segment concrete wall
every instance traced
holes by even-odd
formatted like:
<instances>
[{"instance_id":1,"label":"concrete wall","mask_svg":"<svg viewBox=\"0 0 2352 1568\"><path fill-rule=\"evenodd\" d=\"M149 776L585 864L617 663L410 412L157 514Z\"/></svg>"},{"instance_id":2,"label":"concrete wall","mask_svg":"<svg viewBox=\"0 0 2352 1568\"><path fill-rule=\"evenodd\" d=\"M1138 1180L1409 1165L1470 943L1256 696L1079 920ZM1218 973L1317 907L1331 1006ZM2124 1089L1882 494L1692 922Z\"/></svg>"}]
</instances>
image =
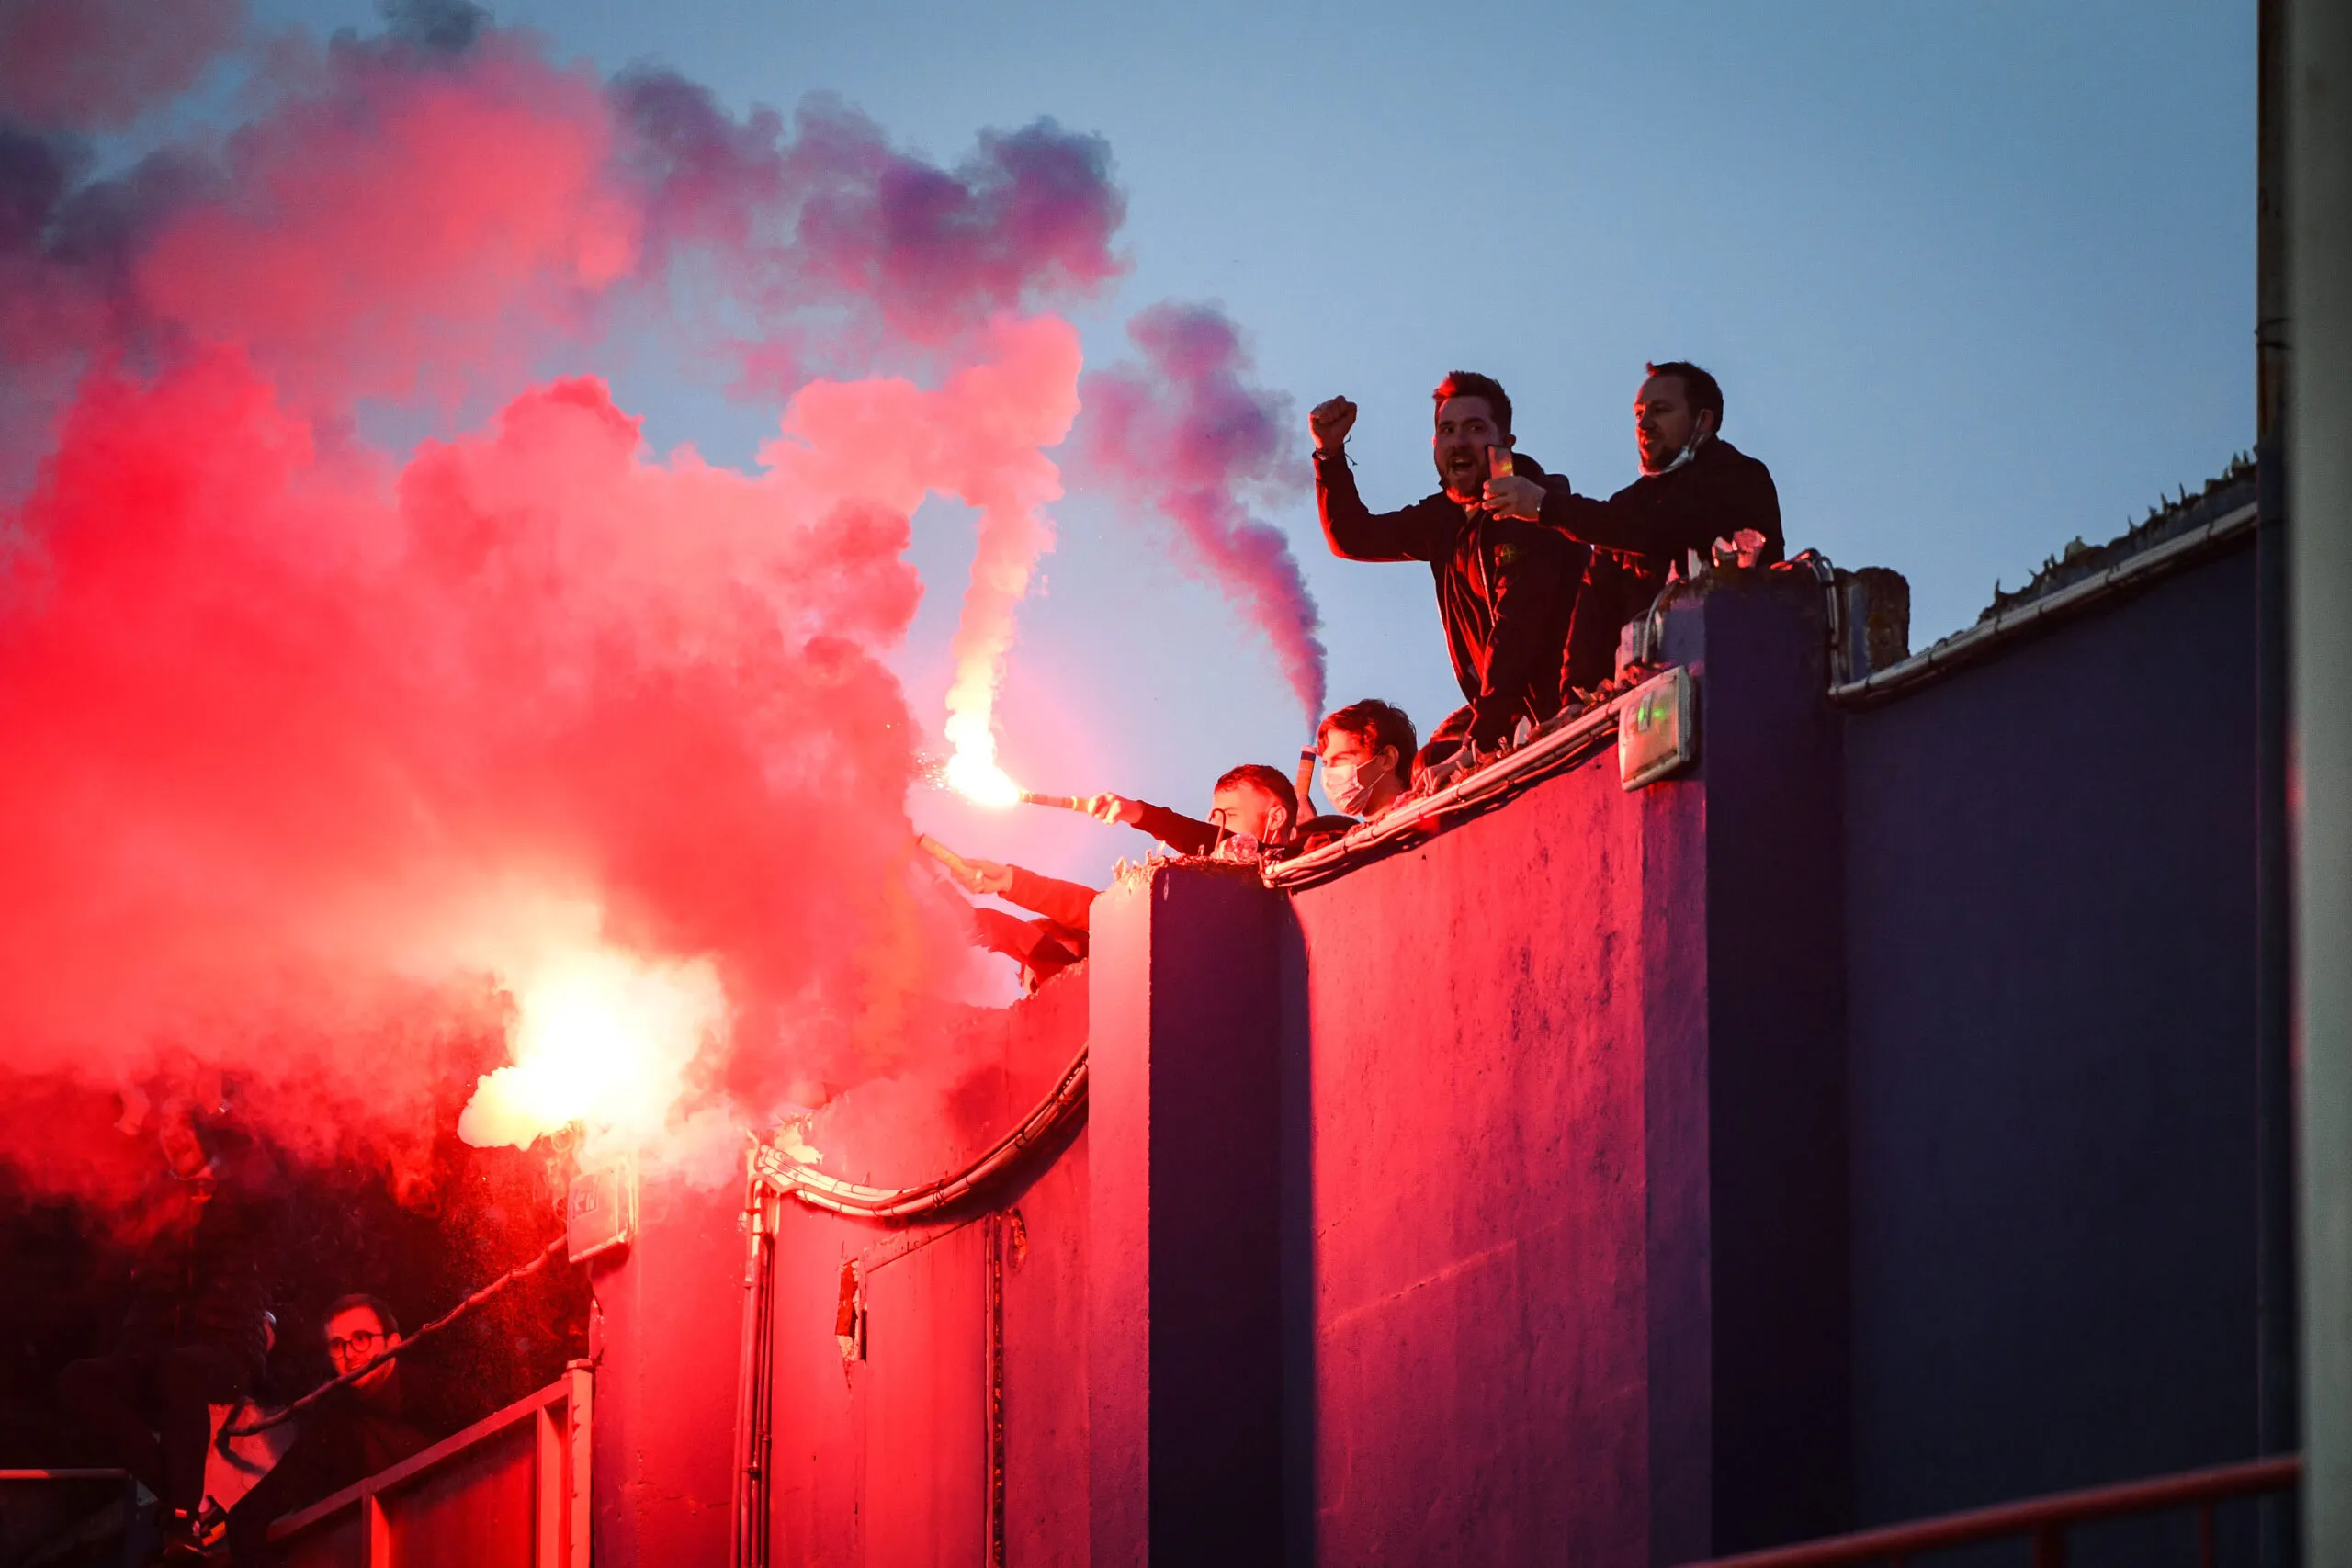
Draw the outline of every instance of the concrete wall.
<instances>
[{"instance_id":1,"label":"concrete wall","mask_svg":"<svg viewBox=\"0 0 2352 1568\"><path fill-rule=\"evenodd\" d=\"M1668 651L1700 672L1703 739L1695 773L1630 795L1606 757L1419 849L1295 897L1291 1049L1304 1054L1309 1178L1311 1332L1293 1350L1312 1359L1313 1560L1334 1564L1429 1561L1671 1562L1835 1530L1848 1521L1844 1098L1836 721L1826 705L1819 592L1785 572L1732 582L1669 618Z\"/></svg>"},{"instance_id":2,"label":"concrete wall","mask_svg":"<svg viewBox=\"0 0 2352 1568\"><path fill-rule=\"evenodd\" d=\"M1924 1513L2243 1456L2255 1449L2253 572L2241 554L1882 708L1843 715L1826 705L1820 595L1795 573L1736 577L1670 615L1667 652L1699 671L1702 754L1695 772L1630 795L1605 757L1415 848L1285 899L1227 870L1160 867L1097 902L1094 959L1022 1007L965 1021L954 1090L930 1107L859 1089L818 1136L845 1175L893 1186L958 1167L1031 1106L1085 1041L1094 1073L1087 1129L1028 1176L1004 1284L1009 1563L1673 1563ZM979 1562L985 1520L983 1230L933 1227L914 1238L787 1206L777 1239L774 1562L865 1565ZM641 1247L598 1284L616 1350L599 1389L598 1480L633 1517L599 1531L603 1564L719 1561L741 1254L732 1196L651 1210ZM867 1259L867 1359L845 1365L832 1337L840 1265ZM2084 1561L2192 1546L2151 1529L2084 1538ZM661 1337L688 1306L707 1334Z\"/></svg>"},{"instance_id":3,"label":"concrete wall","mask_svg":"<svg viewBox=\"0 0 2352 1568\"><path fill-rule=\"evenodd\" d=\"M2255 855L2255 574L2248 549L2155 585L2142 597L1849 721L1847 739L1857 1501L1868 1522L2251 1456L2256 1451Z\"/></svg>"},{"instance_id":4,"label":"concrete wall","mask_svg":"<svg viewBox=\"0 0 2352 1568\"><path fill-rule=\"evenodd\" d=\"M592 1542L597 1568L693 1568L728 1562L736 1373L742 1304L743 1243L738 1224L742 1193L651 1180L639 1193L639 1233L628 1251L592 1261L592 1354L597 1357L592 1436Z\"/></svg>"},{"instance_id":5,"label":"concrete wall","mask_svg":"<svg viewBox=\"0 0 2352 1568\"><path fill-rule=\"evenodd\" d=\"M855 1223L786 1203L777 1234L772 1561L781 1564L965 1566L983 1562L986 1498L984 1230L965 1213L913 1228ZM1084 1132L1005 1196L1020 1224L1008 1237L1003 1310L1008 1562L1074 1565L1087 1561L1086 1244L1089 1148ZM814 1129L827 1151L866 1163L876 1184L903 1185L956 1168L980 1152L1046 1093L1086 1041L1089 999L1081 971L1067 974L1019 1007L967 1019L955 1048L964 1069L939 1118L917 1117L895 1100L871 1115ZM864 1259L867 1319L865 1359L844 1362L834 1336L841 1264Z\"/></svg>"},{"instance_id":6,"label":"concrete wall","mask_svg":"<svg viewBox=\"0 0 2352 1568\"><path fill-rule=\"evenodd\" d=\"M986 1477L983 1233L979 1224L870 1225L783 1203L775 1234L771 1545L775 1564L971 1564L982 1562ZM728 1562L745 1250L740 1190L649 1186L637 1243L595 1276L603 1325L594 1456L598 1568L716 1568ZM1087 1137L1082 1130L1006 1196L1021 1224L1008 1235L1004 1295L1007 1561L1023 1565L1079 1564L1088 1560L1086 1325ZM987 1146L1049 1090L1087 1039L1087 995L1082 971L1065 975L1019 1007L955 1019L941 1055L955 1066L930 1089L889 1081L850 1092L812 1132L861 1181L902 1186L958 1168ZM866 1359L845 1361L834 1335L842 1262L865 1259Z\"/></svg>"},{"instance_id":7,"label":"concrete wall","mask_svg":"<svg viewBox=\"0 0 2352 1568\"><path fill-rule=\"evenodd\" d=\"M1657 943L1644 917L1645 854L1694 824L1697 785L1673 783L1635 799L1619 790L1612 756L1539 790L1517 807L1295 899L1300 936L1287 976L1296 1010L1288 1048L1304 1056L1309 1118L1311 1337L1293 1348L1311 1367L1313 1561L1335 1563L1645 1562L1651 1524L1650 1278L1645 1042L1653 1004L1696 997L1697 944Z\"/></svg>"}]
</instances>

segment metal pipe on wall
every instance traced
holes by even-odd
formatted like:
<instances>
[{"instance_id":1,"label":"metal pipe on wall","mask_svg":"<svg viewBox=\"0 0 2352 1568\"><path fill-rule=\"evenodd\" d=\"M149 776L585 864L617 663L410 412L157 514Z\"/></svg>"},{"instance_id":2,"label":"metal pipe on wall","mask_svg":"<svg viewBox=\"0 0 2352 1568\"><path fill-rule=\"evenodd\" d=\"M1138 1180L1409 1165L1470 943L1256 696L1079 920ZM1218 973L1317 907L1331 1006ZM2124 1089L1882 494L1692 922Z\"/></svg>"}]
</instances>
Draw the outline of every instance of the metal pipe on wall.
<instances>
[{"instance_id":1,"label":"metal pipe on wall","mask_svg":"<svg viewBox=\"0 0 2352 1568\"><path fill-rule=\"evenodd\" d=\"M1005 1568L1007 1549L1004 1339L1004 1283L1007 1217L1001 1213L991 1213L985 1221L984 1269L985 1357L985 1423L984 1562L988 1568Z\"/></svg>"},{"instance_id":2,"label":"metal pipe on wall","mask_svg":"<svg viewBox=\"0 0 2352 1568\"><path fill-rule=\"evenodd\" d=\"M2256 921L2254 1053L2256 1147L2256 1451L2267 1456L2297 1451L2301 1442L2298 1394L2292 1065L2291 835L2289 816L2288 738L2290 726L2285 423L2290 328L2286 290L2285 0L2257 0L2256 398L2257 472L2255 782ZM2299 1554L2293 1496L2267 1497L2258 1509L2259 1561L2265 1568L2291 1568Z\"/></svg>"},{"instance_id":3,"label":"metal pipe on wall","mask_svg":"<svg viewBox=\"0 0 2352 1568\"><path fill-rule=\"evenodd\" d=\"M746 1257L735 1428L736 1461L732 1492L732 1568L766 1568L770 1559L770 1473L773 1421L775 1227L776 1201L753 1172L748 1179L745 1209Z\"/></svg>"},{"instance_id":4,"label":"metal pipe on wall","mask_svg":"<svg viewBox=\"0 0 2352 1568\"><path fill-rule=\"evenodd\" d=\"M2312 1568L2352 1568L2352 6L2340 0L2289 0L2286 13L2288 304L2293 339L2287 408L2291 634L2290 646L2297 837L2295 942L2301 1053L2301 1208L2306 1552Z\"/></svg>"}]
</instances>

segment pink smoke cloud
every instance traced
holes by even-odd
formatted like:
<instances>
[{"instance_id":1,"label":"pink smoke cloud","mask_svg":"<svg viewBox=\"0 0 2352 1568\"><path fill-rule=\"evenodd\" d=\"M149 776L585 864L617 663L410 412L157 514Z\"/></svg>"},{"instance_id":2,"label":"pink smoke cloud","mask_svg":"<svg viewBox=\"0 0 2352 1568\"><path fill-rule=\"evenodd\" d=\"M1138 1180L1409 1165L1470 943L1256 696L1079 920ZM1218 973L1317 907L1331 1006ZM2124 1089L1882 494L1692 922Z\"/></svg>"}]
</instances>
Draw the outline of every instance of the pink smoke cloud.
<instances>
[{"instance_id":1,"label":"pink smoke cloud","mask_svg":"<svg viewBox=\"0 0 2352 1568\"><path fill-rule=\"evenodd\" d=\"M0 0L0 117L62 129L95 130L117 129L191 85L235 35L243 16L240 0L179 0L162 6L148 0Z\"/></svg>"},{"instance_id":2,"label":"pink smoke cloud","mask_svg":"<svg viewBox=\"0 0 2352 1568\"><path fill-rule=\"evenodd\" d=\"M1287 682L1311 721L1321 716L1326 691L1326 653L1319 638L1320 617L1284 532L1252 513L1246 496L1295 488L1289 446L1290 400L1248 382L1250 361L1235 325L1214 307L1171 303L1156 305L1136 315L1127 328L1145 362L1092 371L1081 387L1086 412L1078 434L1082 460L1135 502L1159 512L1178 525L1184 563L1216 586L1270 642Z\"/></svg>"},{"instance_id":3,"label":"pink smoke cloud","mask_svg":"<svg viewBox=\"0 0 2352 1568\"><path fill-rule=\"evenodd\" d=\"M12 1076L107 1089L185 1058L239 1077L242 1103L287 1145L322 1157L359 1136L414 1150L489 1051L561 1034L582 995L668 1032L582 1116L651 1115L650 1135L713 1126L731 1164L741 1121L804 1085L891 1071L971 960L960 910L909 869L907 799L921 728L887 665L922 591L905 558L912 512L934 491L967 502L983 519L958 648L989 697L1060 479L1049 457L1077 412L1078 337L1056 317L1013 317L1108 277L1118 203L1099 143L1041 126L994 137L952 172L905 158L847 110L812 110L791 142L735 124L776 186L723 171L698 195L618 88L458 6L409 6L388 35L272 54L246 125L96 180L59 135L0 133L0 354L12 430L34 459L0 525L0 1033ZM897 359L911 375L801 385L752 470L717 468L688 448L655 457L603 379L529 375L549 351L594 360L621 307L657 299L697 267L737 281L742 340L809 344L806 364ZM460 389L497 411L457 437L395 453L363 438L361 399L446 398ZM487 1136L520 1136L559 1113L516 1089Z\"/></svg>"},{"instance_id":4,"label":"pink smoke cloud","mask_svg":"<svg viewBox=\"0 0 2352 1568\"><path fill-rule=\"evenodd\" d=\"M555 383L516 398L491 428L394 466L327 446L233 353L209 355L149 385L111 378L90 387L22 521L0 638L0 1031L17 1071L133 1074L167 1044L245 1075L255 1104L306 1105L318 1123L394 1122L423 1109L458 1043L502 1021L500 998L561 949L619 949L649 964L704 964L723 990L732 1045L689 1066L688 1084L723 1076L748 1095L886 1059L895 1045L876 1025L918 1004L966 962L961 930L904 889L913 727L895 681L874 656L902 633L921 590L902 558L911 510L934 488L985 508L1053 486L1044 457L1075 412L1076 334L1057 321L1000 327L1000 355L926 391L902 380L811 386L751 475L640 452L638 429L594 380Z\"/></svg>"},{"instance_id":5,"label":"pink smoke cloud","mask_svg":"<svg viewBox=\"0 0 2352 1568\"><path fill-rule=\"evenodd\" d=\"M1125 211L1104 141L1041 119L1013 131L983 131L972 154L950 170L892 149L879 126L853 107L820 95L802 103L789 130L775 111L757 107L740 120L721 108L707 89L668 72L639 69L616 82L612 96L632 132L631 170L644 195L648 242L665 266L707 260L742 314L733 330L751 382L790 386L808 362L838 364L893 341L934 345L948 343L999 314L1091 294L1125 269L1112 243ZM849 308L814 325L801 317L811 305Z\"/></svg>"},{"instance_id":6,"label":"pink smoke cloud","mask_svg":"<svg viewBox=\"0 0 2352 1568\"><path fill-rule=\"evenodd\" d=\"M428 66L346 47L331 51L318 82L281 100L270 116L235 139L209 191L161 215L130 269L136 297L144 312L205 342L237 344L280 381L334 396L412 396L455 381L521 375L534 344L579 334L590 302L634 269L641 214L611 178L615 135L598 82L582 71L555 69L513 35L493 35L458 59Z\"/></svg>"},{"instance_id":7,"label":"pink smoke cloud","mask_svg":"<svg viewBox=\"0 0 2352 1568\"><path fill-rule=\"evenodd\" d=\"M473 6L417 0L392 8L388 33L279 48L257 59L248 95L262 107L232 137L164 147L128 172L96 181L53 118L0 135L0 358L15 365L197 342L235 344L279 385L324 407L359 396L440 400L520 380L549 347L600 342L617 310L650 312L662 336L721 345L754 394L781 396L811 377L899 366L951 368L995 317L1089 297L1125 268L1112 243L1125 211L1104 142L1042 119L1014 130L982 130L970 155L945 168L892 148L880 128L851 107L819 96L786 121L764 107L733 117L704 88L671 73L640 68L611 80L552 61L536 35L495 28Z\"/></svg>"}]
</instances>

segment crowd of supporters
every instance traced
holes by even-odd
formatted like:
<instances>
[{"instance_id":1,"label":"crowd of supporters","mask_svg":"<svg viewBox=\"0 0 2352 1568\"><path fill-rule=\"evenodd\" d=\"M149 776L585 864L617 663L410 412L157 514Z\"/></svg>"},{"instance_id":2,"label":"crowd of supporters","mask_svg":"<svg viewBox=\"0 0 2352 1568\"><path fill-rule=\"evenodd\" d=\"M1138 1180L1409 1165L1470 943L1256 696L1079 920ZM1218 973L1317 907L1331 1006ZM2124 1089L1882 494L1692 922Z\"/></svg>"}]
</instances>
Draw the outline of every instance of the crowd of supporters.
<instances>
[{"instance_id":1,"label":"crowd of supporters","mask_svg":"<svg viewBox=\"0 0 2352 1568\"><path fill-rule=\"evenodd\" d=\"M1141 829L1175 854L1261 862L1307 853L1396 806L1416 789L1495 755L1570 707L1581 707L1616 675L1622 630L1648 611L1677 564L1728 550L1745 564L1772 565L1786 550L1775 486L1766 466L1723 438L1724 393L1713 375L1686 360L1649 364L1633 406L1641 477L1607 498L1578 494L1570 480L1517 449L1511 398L1494 378L1456 370L1431 393L1436 491L1396 511L1374 512L1360 495L1346 447L1359 412L1344 396L1322 401L1309 415L1318 513L1331 553L1348 561L1422 563L1430 570L1452 665L1464 702L1419 742L1412 718L1387 702L1361 700L1325 716L1295 782L1264 762L1235 766L1216 779L1206 820L1111 793L1080 803L1100 820ZM976 941L1017 961L1029 988L1086 955L1093 888L993 861L967 859L928 840L924 843L967 892L994 895L1036 917L1027 921L995 908L976 910ZM1317 765L1334 814L1314 815L1308 795Z\"/></svg>"},{"instance_id":2,"label":"crowd of supporters","mask_svg":"<svg viewBox=\"0 0 2352 1568\"><path fill-rule=\"evenodd\" d=\"M1651 365L1634 405L1642 477L1607 499L1578 494L1569 481L1516 449L1510 397L1491 377L1454 371L1434 389L1432 453L1440 490L1396 511L1374 512L1360 495L1346 451L1356 406L1334 397L1310 413L1318 511L1330 550L1344 560L1427 565L1463 703L1421 739L1409 715L1384 700L1359 700L1325 716L1295 778L1264 762L1233 766L1215 780L1204 818L1109 792L1071 803L1104 823L1138 828L1174 854L1260 863L1310 852L1521 739L1616 676L1621 628L1647 611L1674 566L1694 551L1712 559L1727 543L1741 560L1770 565L1784 553L1777 497L1767 468L1722 439L1723 393L1712 375L1685 362ZM251 1455L247 1488L225 1499L209 1487L232 1420L252 1411L277 1332L261 1267L277 1183L257 1149L213 1135L185 1105L169 1105L154 1122L158 1167L141 1214L130 1312L110 1352L70 1364L58 1380L59 1404L89 1456L133 1472L155 1496L167 1556L194 1561L213 1542L242 1566L270 1562L269 1525L282 1516L416 1453L449 1427L416 1371L380 1357L402 1341L392 1308L374 1295L353 1293L331 1303L317 1327L340 1383ZM1031 916L975 908L976 942L1015 959L1029 988L1087 957L1094 887L956 852L926 838L924 846L967 893L995 896ZM1309 795L1317 771L1332 813L1316 813Z\"/></svg>"}]
</instances>

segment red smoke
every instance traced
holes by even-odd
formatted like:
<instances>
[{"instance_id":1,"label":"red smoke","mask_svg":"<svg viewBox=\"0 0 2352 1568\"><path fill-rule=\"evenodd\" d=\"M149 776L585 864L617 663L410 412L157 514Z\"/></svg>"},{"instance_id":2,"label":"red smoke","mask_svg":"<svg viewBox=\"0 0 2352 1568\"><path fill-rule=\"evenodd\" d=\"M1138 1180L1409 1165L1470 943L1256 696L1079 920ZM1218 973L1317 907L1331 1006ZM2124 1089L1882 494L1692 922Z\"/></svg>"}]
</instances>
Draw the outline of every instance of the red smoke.
<instances>
[{"instance_id":1,"label":"red smoke","mask_svg":"<svg viewBox=\"0 0 2352 1568\"><path fill-rule=\"evenodd\" d=\"M458 390L458 380L509 384L528 371L530 352L554 337L577 335L596 299L635 268L643 215L613 172L616 133L598 82L580 72L555 70L513 36L492 35L453 63L430 68L349 45L333 51L318 79L233 140L212 188L158 215L130 270L132 293L141 311L202 341L237 344L283 386L332 399Z\"/></svg>"},{"instance_id":2,"label":"red smoke","mask_svg":"<svg viewBox=\"0 0 2352 1568\"><path fill-rule=\"evenodd\" d=\"M685 1104L758 1110L808 1080L888 1068L914 1011L967 959L962 931L905 868L917 729L882 656L900 638L922 589L903 558L911 511L934 490L1028 527L1058 482L1046 457L1076 413L1077 337L1062 321L1001 314L1106 278L1119 206L1097 143L1040 125L993 139L956 172L915 164L844 111L820 107L786 143L773 117L727 123L739 161L695 184L676 118L662 141L644 107L650 78L605 85L459 12L409 9L383 39L342 39L293 66L221 157L179 149L97 184L47 131L0 132L0 281L27 280L72 308L0 325L12 397L38 412L39 469L0 536L0 1040L16 1072L127 1086L175 1052L231 1072L281 1140L322 1153L353 1129L411 1140L453 1074L554 984L605 964L724 994L662 1067ZM807 364L898 359L925 377L803 386L752 473L644 451L637 424L594 378L529 387L523 369L550 349L593 352L608 314L670 302L684 266L740 285L728 310L736 342L817 344ZM402 456L365 442L356 400L494 389L504 407L484 428ZM671 79L670 102L709 105Z\"/></svg>"},{"instance_id":3,"label":"red smoke","mask_svg":"<svg viewBox=\"0 0 2352 1568\"><path fill-rule=\"evenodd\" d=\"M1245 495L1295 484L1289 444L1290 400L1249 384L1250 361L1234 323L1212 307L1163 303L1137 314L1128 333L1146 356L1142 367L1117 367L1090 373L1082 389L1087 408L1080 441L1091 467L1138 502L1158 510L1179 525L1187 565L1218 587L1272 645L1284 674L1311 722L1324 712L1326 672L1318 612L1283 532L1251 513Z\"/></svg>"},{"instance_id":4,"label":"red smoke","mask_svg":"<svg viewBox=\"0 0 2352 1568\"><path fill-rule=\"evenodd\" d=\"M236 32L242 9L238 0L175 0L160 6L153 0L0 0L0 118L67 129L94 130L118 128L191 85Z\"/></svg>"}]
</instances>

